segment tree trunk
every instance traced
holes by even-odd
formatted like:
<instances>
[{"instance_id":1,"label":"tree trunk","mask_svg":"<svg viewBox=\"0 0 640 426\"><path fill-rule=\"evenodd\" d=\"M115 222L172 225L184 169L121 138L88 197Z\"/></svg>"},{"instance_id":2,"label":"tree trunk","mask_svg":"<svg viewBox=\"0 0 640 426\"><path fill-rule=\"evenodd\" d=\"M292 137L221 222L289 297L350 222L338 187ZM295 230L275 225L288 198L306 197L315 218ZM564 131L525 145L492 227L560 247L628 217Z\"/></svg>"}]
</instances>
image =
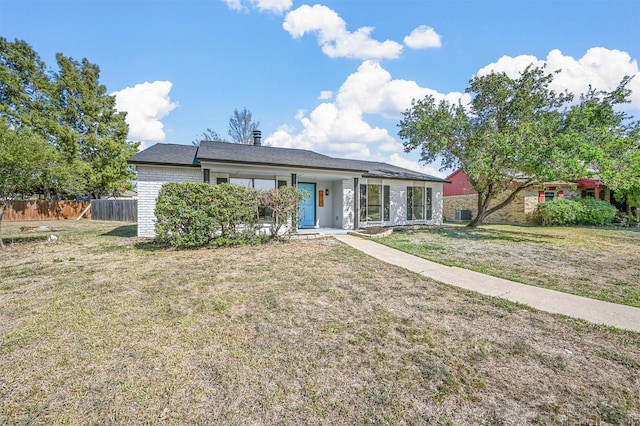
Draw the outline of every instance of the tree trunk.
<instances>
[{"instance_id":1,"label":"tree trunk","mask_svg":"<svg viewBox=\"0 0 640 426\"><path fill-rule=\"evenodd\" d=\"M4 249L4 245L2 239L2 222L6 211L8 207L9 201L7 200L3 200L2 204L0 207L0 249Z\"/></svg>"},{"instance_id":2,"label":"tree trunk","mask_svg":"<svg viewBox=\"0 0 640 426\"><path fill-rule=\"evenodd\" d=\"M476 217L466 226L470 228L475 228L482 223L488 214L487 212L490 201L493 195L492 192L493 185L489 185L485 194L485 192L478 191L477 208L477 212Z\"/></svg>"},{"instance_id":3,"label":"tree trunk","mask_svg":"<svg viewBox=\"0 0 640 426\"><path fill-rule=\"evenodd\" d=\"M466 227L475 228L483 222L486 217L511 203L519 192L533 185L531 182L527 182L513 190L505 200L493 207L489 208L489 202L497 194L493 194L492 191L493 186L489 184L489 188L485 194L478 191L478 212L476 216Z\"/></svg>"}]
</instances>

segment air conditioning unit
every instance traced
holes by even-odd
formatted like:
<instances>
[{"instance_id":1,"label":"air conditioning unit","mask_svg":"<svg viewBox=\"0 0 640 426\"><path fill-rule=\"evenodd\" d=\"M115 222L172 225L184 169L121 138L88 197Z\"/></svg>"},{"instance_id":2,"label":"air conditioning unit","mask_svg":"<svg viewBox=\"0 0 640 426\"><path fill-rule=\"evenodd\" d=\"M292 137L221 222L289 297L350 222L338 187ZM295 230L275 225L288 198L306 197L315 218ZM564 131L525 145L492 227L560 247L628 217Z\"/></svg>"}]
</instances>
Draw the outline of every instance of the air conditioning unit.
<instances>
[{"instance_id":1,"label":"air conditioning unit","mask_svg":"<svg viewBox=\"0 0 640 426\"><path fill-rule=\"evenodd\" d=\"M471 210L467 209L456 209L455 214L455 220L458 221L470 221L472 217L471 212Z\"/></svg>"}]
</instances>

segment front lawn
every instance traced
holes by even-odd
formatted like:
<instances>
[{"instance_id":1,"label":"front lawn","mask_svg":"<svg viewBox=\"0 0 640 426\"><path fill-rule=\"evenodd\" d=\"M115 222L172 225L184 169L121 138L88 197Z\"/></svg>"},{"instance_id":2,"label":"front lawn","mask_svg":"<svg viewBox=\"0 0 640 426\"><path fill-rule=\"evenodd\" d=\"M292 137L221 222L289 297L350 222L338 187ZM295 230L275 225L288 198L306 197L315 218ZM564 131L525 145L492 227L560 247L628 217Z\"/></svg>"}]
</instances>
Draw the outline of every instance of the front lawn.
<instances>
[{"instance_id":1,"label":"front lawn","mask_svg":"<svg viewBox=\"0 0 640 426\"><path fill-rule=\"evenodd\" d=\"M640 232L636 229L593 228L581 227L542 227L495 225L485 225L475 229L457 226L447 226L427 231L396 233L376 241L409 253L440 263L464 268L524 283L611 302L640 307Z\"/></svg>"},{"instance_id":2,"label":"front lawn","mask_svg":"<svg viewBox=\"0 0 640 426\"><path fill-rule=\"evenodd\" d=\"M378 261L332 239L302 240L253 246L175 251L135 237L135 225L90 221L54 223L65 227L54 243L47 243L47 234L23 234L18 229L22 224L3 224L8 248L0 253L0 424L327 424L487 425L632 423L640 421L640 334L591 325L582 321L531 310L523 306L450 287Z\"/></svg>"}]
</instances>

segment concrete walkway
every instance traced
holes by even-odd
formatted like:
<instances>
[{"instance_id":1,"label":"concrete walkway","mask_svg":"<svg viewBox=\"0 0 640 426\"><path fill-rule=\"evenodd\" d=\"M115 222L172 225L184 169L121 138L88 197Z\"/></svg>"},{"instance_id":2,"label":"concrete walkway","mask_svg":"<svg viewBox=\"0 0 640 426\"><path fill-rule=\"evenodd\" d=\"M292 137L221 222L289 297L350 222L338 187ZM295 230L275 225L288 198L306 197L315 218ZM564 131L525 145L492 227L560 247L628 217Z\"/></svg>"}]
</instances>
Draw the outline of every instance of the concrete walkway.
<instances>
[{"instance_id":1,"label":"concrete walkway","mask_svg":"<svg viewBox=\"0 0 640 426\"><path fill-rule=\"evenodd\" d=\"M486 295L498 297L530 306L538 310L566 315L572 317L583 319L590 322L640 332L640 308L633 307L611 303L519 283L487 275L461 268L447 266L426 260L360 237L349 235L335 235L334 238L384 262L401 267L441 282L474 291Z\"/></svg>"}]
</instances>

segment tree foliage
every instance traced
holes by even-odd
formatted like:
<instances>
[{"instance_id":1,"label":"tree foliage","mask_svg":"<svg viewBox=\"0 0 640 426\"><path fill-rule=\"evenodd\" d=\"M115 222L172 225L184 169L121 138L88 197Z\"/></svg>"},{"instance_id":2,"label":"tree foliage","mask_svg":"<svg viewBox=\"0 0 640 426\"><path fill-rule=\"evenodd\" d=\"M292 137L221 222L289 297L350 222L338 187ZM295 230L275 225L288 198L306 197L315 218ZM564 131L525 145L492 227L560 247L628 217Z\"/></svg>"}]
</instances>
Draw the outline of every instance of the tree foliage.
<instances>
[{"instance_id":1,"label":"tree foliage","mask_svg":"<svg viewBox=\"0 0 640 426\"><path fill-rule=\"evenodd\" d=\"M566 137L571 138L573 143L581 148L580 155L588 165L589 169L599 176L607 187L615 191L616 197L621 201L625 198L629 201L628 205L640 203L640 122L635 120L619 109L620 105L627 103L631 93L627 86L631 79L626 77L615 90L608 92L600 91L590 88L588 92L581 96L579 104L570 110L567 118Z\"/></svg>"},{"instance_id":2,"label":"tree foliage","mask_svg":"<svg viewBox=\"0 0 640 426\"><path fill-rule=\"evenodd\" d=\"M207 127L206 131L197 136L192 142L193 146L199 146L202 141L226 141L217 132Z\"/></svg>"},{"instance_id":3,"label":"tree foliage","mask_svg":"<svg viewBox=\"0 0 640 426\"><path fill-rule=\"evenodd\" d=\"M587 95L580 104L572 105L572 96L566 93L556 93L548 88L554 77L542 68L528 67L515 80L502 73L495 73L473 78L465 91L473 96L470 105L454 104L444 101L437 103L432 96L412 102L411 107L402 115L399 134L404 141L405 152L420 148L422 160L428 162L440 159L443 170L463 168L478 196L477 214L468 226L475 227L489 215L512 202L519 192L531 186L557 180L569 180L593 174L592 165L597 152L606 157L603 141L591 138L589 132L596 129L594 117L607 111L607 103L594 104L595 92ZM606 99L623 99L629 94L619 91L609 94L597 92ZM619 143L621 134L607 133L607 139L613 144ZM505 200L492 206L490 202L503 193L507 194ZM606 123L613 124L602 116L603 132ZM612 160L617 154L611 154L608 158ZM594 111L587 112L590 104ZM582 118L584 114L596 116Z\"/></svg>"},{"instance_id":4,"label":"tree foliage","mask_svg":"<svg viewBox=\"0 0 640 426\"><path fill-rule=\"evenodd\" d=\"M238 109L234 109L233 115L229 118L229 128L228 133L233 142L243 144L253 144L252 132L258 128L260 123L252 122L252 113L245 107L242 111L238 111Z\"/></svg>"},{"instance_id":5,"label":"tree foliage","mask_svg":"<svg viewBox=\"0 0 640 426\"><path fill-rule=\"evenodd\" d=\"M58 167L57 162L58 152L39 135L27 129L11 129L4 119L0 118L0 199L2 203L0 207L0 231L1 231L2 220L11 200L18 199L30 194L37 188L42 185L53 175L57 174L54 168ZM0 233L0 247L3 247L2 238Z\"/></svg>"},{"instance_id":6,"label":"tree foliage","mask_svg":"<svg viewBox=\"0 0 640 426\"><path fill-rule=\"evenodd\" d=\"M41 186L33 190L48 197L56 196L92 194L95 198L115 194L132 187L131 180L136 177L126 160L137 151L138 144L126 140L128 130L124 113L115 111L115 98L107 94L107 88L99 83L99 67L85 59L79 62L60 54L56 55L59 72L49 72L37 53L26 42L19 40L10 42L0 36L0 115L12 129L29 131L40 136L59 152L56 159L58 167L50 169L48 179L40 179Z\"/></svg>"},{"instance_id":7,"label":"tree foliage","mask_svg":"<svg viewBox=\"0 0 640 426\"><path fill-rule=\"evenodd\" d=\"M301 191L292 186L284 186L284 187L261 191L259 194L259 199L260 205L272 211L270 222L270 235L274 238L278 238L283 227L287 227L287 235L297 229L298 218L297 216L299 203L310 196L307 191Z\"/></svg>"}]
</instances>

